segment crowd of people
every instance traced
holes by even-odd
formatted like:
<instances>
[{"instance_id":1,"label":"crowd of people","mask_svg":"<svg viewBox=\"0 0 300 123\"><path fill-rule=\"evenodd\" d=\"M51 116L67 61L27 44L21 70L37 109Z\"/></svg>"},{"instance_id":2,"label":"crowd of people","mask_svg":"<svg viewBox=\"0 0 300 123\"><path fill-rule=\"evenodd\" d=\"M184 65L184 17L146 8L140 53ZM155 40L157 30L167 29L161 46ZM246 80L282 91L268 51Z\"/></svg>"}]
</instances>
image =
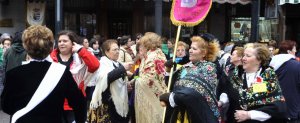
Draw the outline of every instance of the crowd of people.
<instances>
[{"instance_id":1,"label":"crowd of people","mask_svg":"<svg viewBox=\"0 0 300 123\"><path fill-rule=\"evenodd\" d=\"M11 123L35 123L39 122L52 123L172 123L300 123L300 66L300 62L296 56L297 42L290 40L280 41L278 47L275 40L268 43L253 43L229 42L222 46L214 35L207 33L192 36L189 41L180 41L176 45L173 38L168 39L153 32L139 33L134 36L125 35L112 39L104 40L98 36L93 37L90 41L85 37L80 37L74 31L64 30L58 33L57 40L51 30L44 26L35 25L16 33L14 37L6 33L2 34L0 38L0 61L1 107L4 112L10 115Z\"/></svg>"}]
</instances>

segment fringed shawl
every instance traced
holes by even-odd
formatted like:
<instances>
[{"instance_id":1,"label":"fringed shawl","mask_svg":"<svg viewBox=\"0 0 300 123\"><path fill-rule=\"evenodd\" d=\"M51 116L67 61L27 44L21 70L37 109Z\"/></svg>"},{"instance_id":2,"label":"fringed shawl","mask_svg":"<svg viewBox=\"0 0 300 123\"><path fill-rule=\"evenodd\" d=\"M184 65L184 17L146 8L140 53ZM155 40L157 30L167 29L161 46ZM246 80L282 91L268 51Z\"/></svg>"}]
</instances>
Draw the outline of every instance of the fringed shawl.
<instances>
[{"instance_id":1,"label":"fringed shawl","mask_svg":"<svg viewBox=\"0 0 300 123\"><path fill-rule=\"evenodd\" d=\"M106 57L107 56L103 56L100 61L101 66L99 68L97 71L97 77L99 78L96 78L97 83L94 91L93 94L90 106L91 108L95 109L102 104L102 93L107 89L108 85L107 77L109 72L115 69L114 64L118 67L120 65L118 62L114 62ZM110 84L110 88L111 96L117 112L120 116L125 117L127 116L128 110L128 100L127 85L126 80L127 82L127 78L126 77L125 82L121 77Z\"/></svg>"}]
</instances>

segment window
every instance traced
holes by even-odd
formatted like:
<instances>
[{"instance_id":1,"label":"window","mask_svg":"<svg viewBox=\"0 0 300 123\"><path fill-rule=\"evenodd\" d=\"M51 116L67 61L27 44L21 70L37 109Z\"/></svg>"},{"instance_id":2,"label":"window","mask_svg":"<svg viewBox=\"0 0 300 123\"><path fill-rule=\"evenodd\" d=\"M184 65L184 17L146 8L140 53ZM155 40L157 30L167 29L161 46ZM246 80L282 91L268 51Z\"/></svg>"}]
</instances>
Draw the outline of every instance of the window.
<instances>
[{"instance_id":1,"label":"window","mask_svg":"<svg viewBox=\"0 0 300 123\"><path fill-rule=\"evenodd\" d=\"M238 41L242 41L249 42L251 34L251 18L233 18L231 24L231 41L237 42ZM270 40L274 40L278 39L277 26L278 22L277 19L270 19L260 18L259 21L259 37L260 41L264 42L268 42Z\"/></svg>"}]
</instances>

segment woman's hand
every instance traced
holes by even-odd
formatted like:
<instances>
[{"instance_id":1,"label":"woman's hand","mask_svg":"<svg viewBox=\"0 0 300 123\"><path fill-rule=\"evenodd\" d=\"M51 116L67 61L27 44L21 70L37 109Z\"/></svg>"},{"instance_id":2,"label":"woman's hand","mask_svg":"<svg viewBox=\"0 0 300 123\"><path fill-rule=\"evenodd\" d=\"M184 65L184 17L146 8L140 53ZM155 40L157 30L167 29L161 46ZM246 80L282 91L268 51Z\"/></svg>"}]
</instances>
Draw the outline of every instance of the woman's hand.
<instances>
[{"instance_id":1,"label":"woman's hand","mask_svg":"<svg viewBox=\"0 0 300 123\"><path fill-rule=\"evenodd\" d=\"M83 49L83 46L78 44L75 42L73 42L72 51L73 53L77 53L82 47Z\"/></svg>"},{"instance_id":2,"label":"woman's hand","mask_svg":"<svg viewBox=\"0 0 300 123\"><path fill-rule=\"evenodd\" d=\"M164 107L169 103L169 99L170 93L165 93L161 95L160 94L160 98L159 96L161 106Z\"/></svg>"},{"instance_id":3,"label":"woman's hand","mask_svg":"<svg viewBox=\"0 0 300 123\"><path fill-rule=\"evenodd\" d=\"M166 68L166 72L170 72L172 67L176 65L176 63L175 63L171 60L169 60L164 63L164 64Z\"/></svg>"},{"instance_id":4,"label":"woman's hand","mask_svg":"<svg viewBox=\"0 0 300 123\"><path fill-rule=\"evenodd\" d=\"M164 101L160 101L160 104L162 107L166 107L166 103Z\"/></svg>"},{"instance_id":5,"label":"woman's hand","mask_svg":"<svg viewBox=\"0 0 300 123\"><path fill-rule=\"evenodd\" d=\"M131 62L127 62L129 63L124 63L124 65L123 65L126 71L132 70L130 69L133 67L133 63Z\"/></svg>"},{"instance_id":6,"label":"woman's hand","mask_svg":"<svg viewBox=\"0 0 300 123\"><path fill-rule=\"evenodd\" d=\"M135 79L130 80L132 81L127 82L127 88L128 92L132 91L134 89L135 83Z\"/></svg>"},{"instance_id":7,"label":"woman's hand","mask_svg":"<svg viewBox=\"0 0 300 123\"><path fill-rule=\"evenodd\" d=\"M250 114L249 115L248 111L240 110L236 110L236 112L234 114L235 119L237 122L241 122L251 119Z\"/></svg>"},{"instance_id":8,"label":"woman's hand","mask_svg":"<svg viewBox=\"0 0 300 123\"><path fill-rule=\"evenodd\" d=\"M224 104L220 101L218 101L218 107L222 107L223 105Z\"/></svg>"}]
</instances>

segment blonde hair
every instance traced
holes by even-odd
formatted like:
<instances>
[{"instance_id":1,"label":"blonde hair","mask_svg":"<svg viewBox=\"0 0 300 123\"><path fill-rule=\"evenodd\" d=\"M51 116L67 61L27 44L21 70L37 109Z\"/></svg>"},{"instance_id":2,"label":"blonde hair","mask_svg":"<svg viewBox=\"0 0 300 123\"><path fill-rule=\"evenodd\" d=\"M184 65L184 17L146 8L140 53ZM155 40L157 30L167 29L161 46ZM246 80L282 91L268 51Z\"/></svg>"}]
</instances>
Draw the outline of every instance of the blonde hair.
<instances>
[{"instance_id":1,"label":"blonde hair","mask_svg":"<svg viewBox=\"0 0 300 123\"><path fill-rule=\"evenodd\" d=\"M47 57L51 52L53 50L54 38L52 31L48 28L44 26L38 25L35 25L28 27L24 32L22 36L23 44L24 47L31 58L41 60Z\"/></svg>"},{"instance_id":2,"label":"blonde hair","mask_svg":"<svg viewBox=\"0 0 300 123\"><path fill-rule=\"evenodd\" d=\"M188 48L189 50L189 45L182 41L179 41L177 45L177 49L179 46L183 46L187 52Z\"/></svg>"},{"instance_id":3,"label":"blonde hair","mask_svg":"<svg viewBox=\"0 0 300 123\"><path fill-rule=\"evenodd\" d=\"M204 53L204 57L205 55L204 60L206 60L212 62L216 60L219 50L220 50L219 43L218 44L215 40L211 41L208 42L204 40L204 39L199 36L193 36L191 39L192 42L198 42L198 46Z\"/></svg>"},{"instance_id":4,"label":"blonde hair","mask_svg":"<svg viewBox=\"0 0 300 123\"><path fill-rule=\"evenodd\" d=\"M271 58L271 55L266 45L258 43L249 43L245 45L244 48L244 49L249 48L253 48L255 51L255 55L257 59L257 60L261 61L261 66L266 67L269 65L269 62Z\"/></svg>"},{"instance_id":5,"label":"blonde hair","mask_svg":"<svg viewBox=\"0 0 300 123\"><path fill-rule=\"evenodd\" d=\"M237 51L237 55L240 57L243 57L244 53L244 48L242 47L235 47L233 51Z\"/></svg>"},{"instance_id":6,"label":"blonde hair","mask_svg":"<svg viewBox=\"0 0 300 123\"><path fill-rule=\"evenodd\" d=\"M157 34L153 32L147 32L140 40L142 46L146 48L148 50L154 50L161 47L161 42L162 44L161 39L161 37Z\"/></svg>"}]
</instances>

